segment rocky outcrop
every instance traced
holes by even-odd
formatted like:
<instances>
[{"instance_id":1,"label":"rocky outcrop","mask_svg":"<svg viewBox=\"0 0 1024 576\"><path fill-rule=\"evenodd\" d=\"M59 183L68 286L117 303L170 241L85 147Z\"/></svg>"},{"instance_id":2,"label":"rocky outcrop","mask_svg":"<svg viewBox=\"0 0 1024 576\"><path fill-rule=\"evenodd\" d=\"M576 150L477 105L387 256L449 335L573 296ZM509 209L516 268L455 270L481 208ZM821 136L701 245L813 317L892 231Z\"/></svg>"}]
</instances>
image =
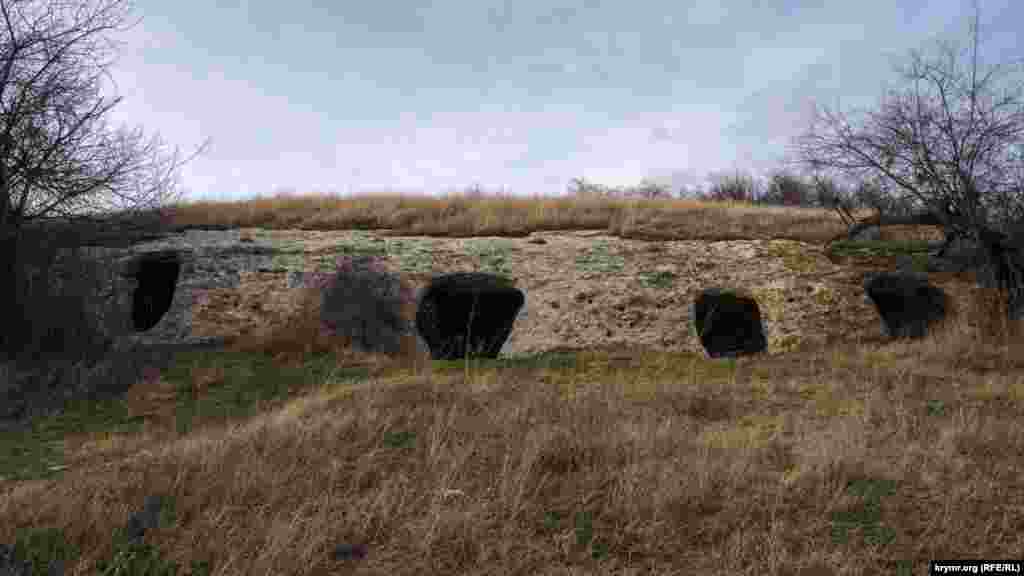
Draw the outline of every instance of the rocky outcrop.
<instances>
[{"instance_id":1,"label":"rocky outcrop","mask_svg":"<svg viewBox=\"0 0 1024 576\"><path fill-rule=\"evenodd\" d=\"M0 426L13 425L61 408L65 401L74 398L98 399L121 393L130 386L145 365L163 363L165 353L217 344L220 339L200 336L194 333L193 316L198 301L210 290L239 287L242 272L269 264L259 250L238 250L238 245L224 246L224 234L204 237L202 231L189 231L129 246L64 248L54 248L53 259L47 263L50 290L55 294L67 294L81 299L91 343L74 337L74 348L59 348L71 353L59 359L52 349L34 358L19 358L14 362L0 362ZM23 277L32 281L39 278L40 264L24 264ZM74 287L66 285L75 276L80 280Z\"/></svg>"},{"instance_id":2,"label":"rocky outcrop","mask_svg":"<svg viewBox=\"0 0 1024 576\"><path fill-rule=\"evenodd\" d=\"M128 247L86 247L78 249L83 258L94 264L99 280L96 289L83 296L101 331L117 347L158 344L202 345L207 339L195 336L192 330L192 311L204 291L220 288L235 288L241 283L241 272L269 264L269 255L257 247L247 250L222 232L212 234L206 231L189 231L185 233L167 235Z\"/></svg>"},{"instance_id":3,"label":"rocky outcrop","mask_svg":"<svg viewBox=\"0 0 1024 576\"><path fill-rule=\"evenodd\" d=\"M857 232L850 235L849 239L855 241L878 241L881 237L881 230L879 226L875 225L871 225L857 231Z\"/></svg>"},{"instance_id":4,"label":"rocky outcrop","mask_svg":"<svg viewBox=\"0 0 1024 576\"><path fill-rule=\"evenodd\" d=\"M132 250L86 249L95 264L100 276L100 285L94 293L84 295L88 303L87 308L96 316L98 328L119 348L136 344L169 343L190 343L191 311L196 298L196 291L202 283L196 272L196 261L194 252L186 249Z\"/></svg>"}]
</instances>

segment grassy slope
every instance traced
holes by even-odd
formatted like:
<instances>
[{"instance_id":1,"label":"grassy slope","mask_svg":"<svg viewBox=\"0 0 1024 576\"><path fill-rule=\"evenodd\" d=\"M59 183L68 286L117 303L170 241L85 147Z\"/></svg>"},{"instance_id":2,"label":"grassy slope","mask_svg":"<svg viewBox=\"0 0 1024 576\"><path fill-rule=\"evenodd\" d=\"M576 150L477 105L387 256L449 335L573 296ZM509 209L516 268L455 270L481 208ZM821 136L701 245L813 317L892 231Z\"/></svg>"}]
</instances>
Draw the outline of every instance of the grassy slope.
<instances>
[{"instance_id":1,"label":"grassy slope","mask_svg":"<svg viewBox=\"0 0 1024 576\"><path fill-rule=\"evenodd\" d=\"M215 574L446 573L496 574L643 573L778 574L921 573L928 558L1015 557L1024 549L1024 428L1019 424L1024 385L1019 346L1004 334L980 336L963 327L916 342L844 346L776 357L713 361L684 354L610 351L563 352L506 362L435 363L409 352L396 359L361 355L315 334L315 293L309 291L303 312L292 324L227 350L184 353L175 365L139 383L124 401L70 409L23 435L7 435L0 449L0 542L26 537L28 527L63 530L62 541L84 552L71 564L86 574L114 555L110 535L151 492L170 496L174 513L146 538L149 554L186 567L205 560ZM404 235L521 235L534 230L601 228L628 237L677 239L786 238L822 243L844 231L840 219L823 211L699 204L687 201L612 201L600 199L421 198L379 197L349 199L278 197L239 203L183 205L173 211L176 224L322 228L389 228ZM370 554L360 561L334 562L328 556L339 543L365 543Z\"/></svg>"}]
</instances>

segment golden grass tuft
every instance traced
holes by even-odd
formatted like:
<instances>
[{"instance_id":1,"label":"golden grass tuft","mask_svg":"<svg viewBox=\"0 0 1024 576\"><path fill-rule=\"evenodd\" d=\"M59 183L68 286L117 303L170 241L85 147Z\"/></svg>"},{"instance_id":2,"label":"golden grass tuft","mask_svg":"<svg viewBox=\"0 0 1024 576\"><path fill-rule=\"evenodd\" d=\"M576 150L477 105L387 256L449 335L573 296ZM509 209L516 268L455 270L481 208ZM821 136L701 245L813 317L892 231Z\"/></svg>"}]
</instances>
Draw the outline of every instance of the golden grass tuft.
<instances>
[{"instance_id":1,"label":"golden grass tuft","mask_svg":"<svg viewBox=\"0 0 1024 576\"><path fill-rule=\"evenodd\" d=\"M536 197L528 198L503 195L426 197L391 194L348 196L284 195L231 202L202 201L182 203L167 208L172 225L225 225L242 228L257 227L272 229L298 228L319 230L365 228L388 229L394 234L457 237L482 236L521 236L535 231L556 230L602 229L627 237L674 239L786 238L817 243L827 242L847 229L837 214L826 209L764 206L733 202L706 202L687 198L646 200L596 196Z\"/></svg>"}]
</instances>

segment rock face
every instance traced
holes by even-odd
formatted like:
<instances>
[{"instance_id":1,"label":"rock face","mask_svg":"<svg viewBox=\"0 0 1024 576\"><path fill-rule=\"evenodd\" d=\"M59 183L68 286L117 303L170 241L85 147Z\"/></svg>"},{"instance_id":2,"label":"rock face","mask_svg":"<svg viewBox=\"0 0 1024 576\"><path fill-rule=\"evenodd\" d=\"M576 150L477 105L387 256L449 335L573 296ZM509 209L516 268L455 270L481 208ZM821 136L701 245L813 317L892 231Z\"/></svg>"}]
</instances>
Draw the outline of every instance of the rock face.
<instances>
[{"instance_id":1,"label":"rock face","mask_svg":"<svg viewBox=\"0 0 1024 576\"><path fill-rule=\"evenodd\" d=\"M39 352L4 358L11 361L0 363L0 425L12 424L59 409L67 399L82 398L97 400L121 393L132 384L143 367L137 360L143 357L134 353L137 343L180 343L187 334L192 295L189 290L181 290L181 272L190 270L189 256L178 251L138 251L86 247L82 248L55 248L46 261L26 259L20 263L21 277L30 282L41 282L46 269L46 294L41 301L32 303L28 314L45 314L49 298L74 300L74 306L60 304L61 316L52 321L60 336L68 336L56 349L50 342L38 340ZM54 331L46 323L41 330ZM72 318L68 314L83 315Z\"/></svg>"},{"instance_id":2,"label":"rock face","mask_svg":"<svg viewBox=\"0 0 1024 576\"><path fill-rule=\"evenodd\" d=\"M0 544L0 575L5 576L31 576L33 569L32 563L27 560L21 558L16 555L14 547Z\"/></svg>"},{"instance_id":3,"label":"rock face","mask_svg":"<svg viewBox=\"0 0 1024 576\"><path fill-rule=\"evenodd\" d=\"M128 248L87 247L77 248L80 260L86 264L95 280L81 296L97 331L116 348L126 348L138 344L202 344L205 340L192 335L192 311L199 295L210 288L235 287L240 283L239 268L225 266L212 251L203 250L199 253L190 246L177 246L164 243L135 246ZM55 266L60 270L72 249L59 249ZM58 279L67 273L57 272Z\"/></svg>"},{"instance_id":4,"label":"rock face","mask_svg":"<svg viewBox=\"0 0 1024 576\"><path fill-rule=\"evenodd\" d=\"M290 290L300 288L306 286L309 281L308 275L302 271L298 270L287 271L286 282L286 287Z\"/></svg>"},{"instance_id":5,"label":"rock face","mask_svg":"<svg viewBox=\"0 0 1024 576\"><path fill-rule=\"evenodd\" d=\"M428 347L432 358L452 360L463 358L467 355L491 358L496 358L511 332L517 314L525 303L525 296L522 291L512 286L508 279L488 273L473 272L448 274L435 277L422 293L417 303L416 328Z\"/></svg>"},{"instance_id":6,"label":"rock face","mask_svg":"<svg viewBox=\"0 0 1024 576\"><path fill-rule=\"evenodd\" d=\"M697 334L706 352L711 358L730 357L760 353L767 349L767 340L764 333L759 307L754 299L716 288L710 288L701 292L691 307L691 314Z\"/></svg>"},{"instance_id":7,"label":"rock face","mask_svg":"<svg viewBox=\"0 0 1024 576\"><path fill-rule=\"evenodd\" d=\"M190 343L191 312L196 296L195 256L191 251L171 249L133 252L124 250L100 252L97 248L93 256L99 262L104 281L101 289L87 297L104 333L120 347L136 344L171 343Z\"/></svg>"},{"instance_id":8,"label":"rock face","mask_svg":"<svg viewBox=\"0 0 1024 576\"><path fill-rule=\"evenodd\" d=\"M851 237L850 240L859 241L878 241L881 237L881 231L880 227L876 225L877 226L870 226L861 230Z\"/></svg>"},{"instance_id":9,"label":"rock face","mask_svg":"<svg viewBox=\"0 0 1024 576\"><path fill-rule=\"evenodd\" d=\"M962 272L975 268L979 261L977 244L968 238L959 237L952 240L949 245L934 253L929 260L929 271L946 272Z\"/></svg>"},{"instance_id":10,"label":"rock face","mask_svg":"<svg viewBox=\"0 0 1024 576\"><path fill-rule=\"evenodd\" d=\"M948 297L942 290L929 284L926 280L918 276L901 273L878 273L866 275L863 284L868 299L875 305L882 319L884 334L897 338L920 338L925 336L930 325L944 318L949 305Z\"/></svg>"}]
</instances>

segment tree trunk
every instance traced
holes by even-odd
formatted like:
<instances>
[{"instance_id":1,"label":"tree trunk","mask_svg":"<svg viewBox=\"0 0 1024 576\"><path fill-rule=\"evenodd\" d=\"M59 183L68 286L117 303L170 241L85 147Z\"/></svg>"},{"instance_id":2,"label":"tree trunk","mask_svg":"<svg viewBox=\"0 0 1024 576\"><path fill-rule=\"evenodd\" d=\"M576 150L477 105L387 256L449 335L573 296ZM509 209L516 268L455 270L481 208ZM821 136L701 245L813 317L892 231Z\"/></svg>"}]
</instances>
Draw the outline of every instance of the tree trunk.
<instances>
[{"instance_id":1,"label":"tree trunk","mask_svg":"<svg viewBox=\"0 0 1024 576\"><path fill-rule=\"evenodd\" d=\"M947 249L958 238L964 236L963 232L948 219L944 222L942 218L929 211L923 211L907 215L886 215L880 214L851 226L847 232L847 239L851 239L864 230L873 226L892 226L896 225L915 226L943 226L945 237L935 256L940 257L944 256Z\"/></svg>"},{"instance_id":2,"label":"tree trunk","mask_svg":"<svg viewBox=\"0 0 1024 576\"><path fill-rule=\"evenodd\" d=\"M847 238L852 238L864 230L873 226L909 225L926 226L944 226L944 223L934 214L930 212L921 212L903 216L879 215L860 222L850 227L847 233Z\"/></svg>"},{"instance_id":3,"label":"tree trunk","mask_svg":"<svg viewBox=\"0 0 1024 576\"><path fill-rule=\"evenodd\" d=\"M1007 296L1007 319L1018 320L1024 315L1024 256L1019 246L1014 245L1007 236L997 231L981 227L973 236L978 240L979 269L994 278L996 287Z\"/></svg>"}]
</instances>

